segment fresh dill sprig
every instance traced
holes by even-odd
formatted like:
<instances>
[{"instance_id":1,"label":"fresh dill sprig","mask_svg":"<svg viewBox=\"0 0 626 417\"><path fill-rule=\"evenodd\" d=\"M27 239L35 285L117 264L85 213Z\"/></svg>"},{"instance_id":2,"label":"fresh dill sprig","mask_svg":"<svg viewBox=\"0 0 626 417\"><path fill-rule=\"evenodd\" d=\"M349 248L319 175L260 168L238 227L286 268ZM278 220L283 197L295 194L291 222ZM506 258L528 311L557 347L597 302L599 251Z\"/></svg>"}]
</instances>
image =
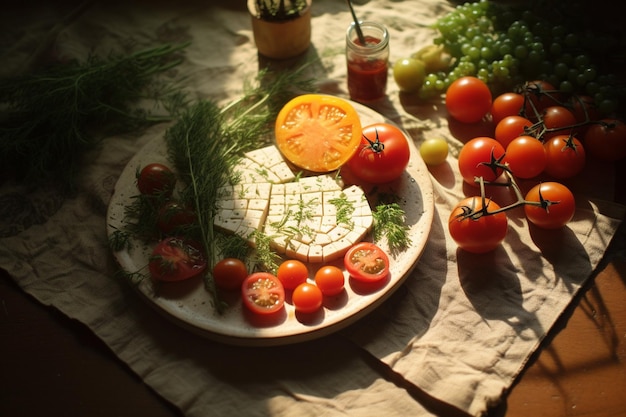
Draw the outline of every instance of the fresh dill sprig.
<instances>
[{"instance_id":1,"label":"fresh dill sprig","mask_svg":"<svg viewBox=\"0 0 626 417\"><path fill-rule=\"evenodd\" d=\"M405 211L396 203L379 203L372 213L374 218L373 236L374 240L378 240L385 237L392 253L406 249L411 244L411 240L408 235L409 228L405 223Z\"/></svg>"},{"instance_id":2,"label":"fresh dill sprig","mask_svg":"<svg viewBox=\"0 0 626 417\"><path fill-rule=\"evenodd\" d=\"M173 100L180 104L182 98L180 90L156 77L179 64L181 60L179 53L188 45L162 45L126 55L111 55L105 58L90 56L84 62L74 61L55 64L38 71L0 80L0 167L5 175L9 175L19 181L34 185L50 182L59 184L67 191L74 191L82 165L85 152L94 149L108 135L135 131L152 123L170 119L170 115L154 116L139 105L140 101L147 98L159 101L166 111L172 108L167 102Z\"/></svg>"}]
</instances>

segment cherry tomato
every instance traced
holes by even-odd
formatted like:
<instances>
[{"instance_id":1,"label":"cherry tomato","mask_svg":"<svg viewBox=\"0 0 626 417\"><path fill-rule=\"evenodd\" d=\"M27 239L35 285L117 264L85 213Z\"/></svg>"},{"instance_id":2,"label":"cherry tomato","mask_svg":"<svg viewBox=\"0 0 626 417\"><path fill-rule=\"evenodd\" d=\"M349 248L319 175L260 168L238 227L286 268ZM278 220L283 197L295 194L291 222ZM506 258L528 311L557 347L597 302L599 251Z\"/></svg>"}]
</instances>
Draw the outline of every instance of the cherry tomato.
<instances>
[{"instance_id":1,"label":"cherry tomato","mask_svg":"<svg viewBox=\"0 0 626 417\"><path fill-rule=\"evenodd\" d=\"M476 77L469 76L459 78L450 84L446 92L445 101L446 108L451 117L463 123L475 123L484 118L491 109L492 103L492 95L486 83Z\"/></svg>"},{"instance_id":2,"label":"cherry tomato","mask_svg":"<svg viewBox=\"0 0 626 417\"><path fill-rule=\"evenodd\" d=\"M149 259L148 268L152 277L156 280L163 281L178 281L188 279L196 276L205 271L207 264L204 256L196 242L176 237L169 237L159 242L155 247Z\"/></svg>"},{"instance_id":3,"label":"cherry tomato","mask_svg":"<svg viewBox=\"0 0 626 417\"><path fill-rule=\"evenodd\" d=\"M600 113L593 97L585 95L573 95L568 99L569 106L576 119L578 123L582 123L594 121L600 119Z\"/></svg>"},{"instance_id":4,"label":"cherry tomato","mask_svg":"<svg viewBox=\"0 0 626 417\"><path fill-rule=\"evenodd\" d=\"M162 208L159 211L157 217L157 226L161 232L170 235L175 234L179 234L192 225L196 223L197 219L194 210L174 200L170 200L164 204Z\"/></svg>"},{"instance_id":5,"label":"cherry tomato","mask_svg":"<svg viewBox=\"0 0 626 417\"><path fill-rule=\"evenodd\" d=\"M475 181L475 177L482 177L486 181L495 181L503 172L502 168L489 166L492 162L501 160L505 154L505 148L495 139L488 137L477 137L469 141L462 147L458 157L459 170L465 182L474 186L479 186Z\"/></svg>"},{"instance_id":6,"label":"cherry tomato","mask_svg":"<svg viewBox=\"0 0 626 417\"><path fill-rule=\"evenodd\" d=\"M543 172L546 166L547 160L546 152L543 143L535 137L529 136L519 136L510 142L506 149L506 155L503 162L508 163L510 169L514 176L524 179L534 178Z\"/></svg>"},{"instance_id":7,"label":"cherry tomato","mask_svg":"<svg viewBox=\"0 0 626 417\"><path fill-rule=\"evenodd\" d=\"M297 286L294 290L292 296L292 301L296 311L304 313L313 313L321 308L323 301L323 295L321 290L315 285L309 282L305 282Z\"/></svg>"},{"instance_id":8,"label":"cherry tomato","mask_svg":"<svg viewBox=\"0 0 626 417\"><path fill-rule=\"evenodd\" d=\"M526 193L525 200L528 202L541 203L537 205L526 204L524 207L525 215L529 221L539 227L546 229L557 229L562 227L568 223L573 217L575 212L575 200L573 194L567 187L560 183L556 182L545 182L535 186Z\"/></svg>"},{"instance_id":9,"label":"cherry tomato","mask_svg":"<svg viewBox=\"0 0 626 417\"><path fill-rule=\"evenodd\" d=\"M477 218L464 216L469 214L474 215L481 212L486 207L490 213L500 209L500 205L485 197L485 206L481 197L477 196L472 196L461 200L455 207L450 215L448 224L450 235L460 248L468 252L475 253L484 253L492 251L499 246L506 236L508 224L507 215L503 212L492 214L479 215Z\"/></svg>"},{"instance_id":10,"label":"cherry tomato","mask_svg":"<svg viewBox=\"0 0 626 417\"><path fill-rule=\"evenodd\" d=\"M363 128L363 133L361 142L356 152L348 162L349 169L355 176L364 181L377 184L390 182L401 176L405 170L410 158L410 151L408 141L403 131L393 125L385 123L376 123Z\"/></svg>"},{"instance_id":11,"label":"cherry tomato","mask_svg":"<svg viewBox=\"0 0 626 417\"><path fill-rule=\"evenodd\" d=\"M530 134L529 129L534 125L531 121L525 117L513 115L514 116L508 116L504 118L496 125L495 132L495 139L502 144L505 149L512 140L520 136Z\"/></svg>"},{"instance_id":12,"label":"cherry tomato","mask_svg":"<svg viewBox=\"0 0 626 417\"><path fill-rule=\"evenodd\" d=\"M283 286L279 279L270 273L264 272L256 272L246 277L241 287L242 295L242 299L244 306L254 313L261 314L271 314L279 311L284 307L285 297L285 291Z\"/></svg>"},{"instance_id":13,"label":"cherry tomato","mask_svg":"<svg viewBox=\"0 0 626 417\"><path fill-rule=\"evenodd\" d=\"M142 168L137 177L137 186L140 193L146 195L155 195L164 194L168 196L172 194L176 181L175 175L171 169L164 164L156 163L151 163Z\"/></svg>"},{"instance_id":14,"label":"cherry tomato","mask_svg":"<svg viewBox=\"0 0 626 417\"><path fill-rule=\"evenodd\" d=\"M247 278L248 274L247 268L244 262L236 258L224 258L215 264L212 272L216 287L226 290L236 290L241 288L243 281Z\"/></svg>"},{"instance_id":15,"label":"cherry tomato","mask_svg":"<svg viewBox=\"0 0 626 417\"><path fill-rule=\"evenodd\" d=\"M332 265L326 265L317 270L314 277L315 283L325 296L333 296L338 294L343 291L345 284L345 280L343 272L340 268Z\"/></svg>"},{"instance_id":16,"label":"cherry tomato","mask_svg":"<svg viewBox=\"0 0 626 417\"><path fill-rule=\"evenodd\" d=\"M493 101L490 112L492 117L492 122L496 125L503 119L508 116L520 116L520 113L524 106L524 96L521 94L513 92L509 92L498 95Z\"/></svg>"},{"instance_id":17,"label":"cherry tomato","mask_svg":"<svg viewBox=\"0 0 626 417\"><path fill-rule=\"evenodd\" d=\"M565 135L559 135L550 139L544 143L547 159L545 173L557 179L564 179L573 177L582 171L585 165L586 159L586 154L582 144L576 137Z\"/></svg>"},{"instance_id":18,"label":"cherry tomato","mask_svg":"<svg viewBox=\"0 0 626 417\"><path fill-rule=\"evenodd\" d=\"M419 148L420 154L425 163L428 165L434 166L439 165L446 161L448 155L449 149L448 144L446 140L442 138L429 138L424 141Z\"/></svg>"},{"instance_id":19,"label":"cherry tomato","mask_svg":"<svg viewBox=\"0 0 626 417\"><path fill-rule=\"evenodd\" d=\"M543 135L543 140L546 140L558 135L569 134L574 133L574 126L577 122L576 118L570 110L563 106L549 106L543 110L542 115L543 124L546 129L545 133Z\"/></svg>"},{"instance_id":20,"label":"cherry tomato","mask_svg":"<svg viewBox=\"0 0 626 417\"><path fill-rule=\"evenodd\" d=\"M426 67L423 61L413 58L403 58L395 62L392 69L394 79L401 92L414 92L420 89L426 77Z\"/></svg>"},{"instance_id":21,"label":"cherry tomato","mask_svg":"<svg viewBox=\"0 0 626 417\"><path fill-rule=\"evenodd\" d=\"M523 116L531 120L535 120L539 118L542 112L546 107L559 104L560 95L557 89L550 83L544 80L536 80L525 83L522 89L522 93L525 97L525 104Z\"/></svg>"},{"instance_id":22,"label":"cherry tomato","mask_svg":"<svg viewBox=\"0 0 626 417\"><path fill-rule=\"evenodd\" d=\"M626 125L623 121L616 119L610 119L606 118L590 125L584 137L584 146L586 151L591 155L601 160L610 161L616 161L626 157Z\"/></svg>"},{"instance_id":23,"label":"cherry tomato","mask_svg":"<svg viewBox=\"0 0 626 417\"><path fill-rule=\"evenodd\" d=\"M389 259L387 255L381 248L374 244L369 242L361 242L352 246L347 252L344 257L344 266L351 277L359 281L366 282L377 282L386 278L389 273Z\"/></svg>"},{"instance_id":24,"label":"cherry tomato","mask_svg":"<svg viewBox=\"0 0 626 417\"><path fill-rule=\"evenodd\" d=\"M308 277L308 267L301 261L293 259L294 260L286 260L280 264L276 275L283 285L285 289L291 290L295 288L306 281Z\"/></svg>"}]
</instances>

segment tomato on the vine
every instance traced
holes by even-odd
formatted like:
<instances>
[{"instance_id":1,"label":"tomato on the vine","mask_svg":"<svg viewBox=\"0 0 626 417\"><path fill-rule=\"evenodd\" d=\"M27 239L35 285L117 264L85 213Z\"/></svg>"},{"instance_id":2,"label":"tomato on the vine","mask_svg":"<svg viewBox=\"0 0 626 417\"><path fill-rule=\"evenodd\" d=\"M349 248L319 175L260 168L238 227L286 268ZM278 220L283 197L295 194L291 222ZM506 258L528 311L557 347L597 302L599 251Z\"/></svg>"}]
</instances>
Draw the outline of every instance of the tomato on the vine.
<instances>
[{"instance_id":1,"label":"tomato on the vine","mask_svg":"<svg viewBox=\"0 0 626 417\"><path fill-rule=\"evenodd\" d=\"M575 213L575 199L571 191L563 184L556 182L544 182L535 186L526 193L525 200L536 204L524 204L525 215L529 221L539 227L546 229L557 229L562 227L568 223L573 217Z\"/></svg>"},{"instance_id":2,"label":"tomato on the vine","mask_svg":"<svg viewBox=\"0 0 626 417\"><path fill-rule=\"evenodd\" d=\"M183 204L174 200L170 200L163 205L159 210L157 216L157 227L161 232L169 235L182 233L187 228L193 225L197 220L197 218L194 210Z\"/></svg>"},{"instance_id":3,"label":"tomato on the vine","mask_svg":"<svg viewBox=\"0 0 626 417\"><path fill-rule=\"evenodd\" d=\"M341 269L333 265L325 265L318 269L315 274L314 279L315 282L325 296L333 296L339 294L344 288L345 284L345 280L343 272Z\"/></svg>"},{"instance_id":4,"label":"tomato on the vine","mask_svg":"<svg viewBox=\"0 0 626 417\"><path fill-rule=\"evenodd\" d=\"M495 165L494 163L502 160L505 154L505 149L499 141L489 137L477 137L464 144L459 153L458 162L460 173L466 183L475 186L479 186L475 181L475 177L483 177L484 181L494 181L502 174L503 169Z\"/></svg>"},{"instance_id":5,"label":"tomato on the vine","mask_svg":"<svg viewBox=\"0 0 626 417\"><path fill-rule=\"evenodd\" d=\"M168 237L159 242L153 250L149 260L148 268L152 277L156 280L163 281L180 281L194 277L205 271L207 264L206 260L200 249L200 245L193 241L177 237Z\"/></svg>"},{"instance_id":6,"label":"tomato on the vine","mask_svg":"<svg viewBox=\"0 0 626 417\"><path fill-rule=\"evenodd\" d=\"M212 272L215 285L219 288L227 290L235 290L240 289L243 282L247 277L248 273L246 265L242 260L235 258L224 258L215 264Z\"/></svg>"},{"instance_id":7,"label":"tomato on the vine","mask_svg":"<svg viewBox=\"0 0 626 417\"><path fill-rule=\"evenodd\" d=\"M495 129L495 139L502 144L505 149L512 140L520 136L529 134L528 129L532 127L533 123L528 119L524 117L516 115L504 117L496 126Z\"/></svg>"},{"instance_id":8,"label":"tomato on the vine","mask_svg":"<svg viewBox=\"0 0 626 417\"><path fill-rule=\"evenodd\" d=\"M476 77L470 76L465 76L459 78L451 83L446 91L445 98L445 105L447 110L451 117L463 123L474 123L478 122L486 116L491 109L492 103L492 97L490 89L485 82Z\"/></svg>"},{"instance_id":9,"label":"tomato on the vine","mask_svg":"<svg viewBox=\"0 0 626 417\"><path fill-rule=\"evenodd\" d=\"M544 147L546 151L547 160L546 164L545 173L557 179L564 179L573 177L582 171L585 165L586 159L586 155L585 150L580 140L573 136L567 135L557 135L544 142Z\"/></svg>"},{"instance_id":10,"label":"tomato on the vine","mask_svg":"<svg viewBox=\"0 0 626 417\"><path fill-rule=\"evenodd\" d=\"M174 188L176 183L176 177L173 171L166 165L159 163L150 163L142 168L137 174L137 187L140 193L146 195L157 195L164 194L168 196L172 194Z\"/></svg>"},{"instance_id":11,"label":"tomato on the vine","mask_svg":"<svg viewBox=\"0 0 626 417\"><path fill-rule=\"evenodd\" d=\"M591 155L599 159L607 161L616 161L626 157L626 125L623 121L616 119L610 119L606 118L590 125L585 134L583 143L586 151Z\"/></svg>"},{"instance_id":12,"label":"tomato on the vine","mask_svg":"<svg viewBox=\"0 0 626 417\"><path fill-rule=\"evenodd\" d=\"M364 127L361 141L356 152L347 163L349 170L358 178L364 181L377 184L390 182L400 177L406 169L410 158L410 150L407 138L400 128L387 123L376 123L371 125Z\"/></svg>"},{"instance_id":13,"label":"tomato on the vine","mask_svg":"<svg viewBox=\"0 0 626 417\"><path fill-rule=\"evenodd\" d=\"M301 261L294 259L290 259L282 262L279 266L276 275L283 285L285 289L291 290L295 288L306 281L308 277L308 266Z\"/></svg>"},{"instance_id":14,"label":"tomato on the vine","mask_svg":"<svg viewBox=\"0 0 626 417\"><path fill-rule=\"evenodd\" d=\"M309 282L305 282L297 286L294 290L292 296L292 302L296 311L304 313L313 313L321 308L323 301L323 295L321 290L315 285Z\"/></svg>"},{"instance_id":15,"label":"tomato on the vine","mask_svg":"<svg viewBox=\"0 0 626 417\"><path fill-rule=\"evenodd\" d=\"M507 217L504 212L494 213L493 212L500 209L499 205L488 198L484 199L485 202L483 206L483 197L478 196L472 196L461 200L455 207L450 214L448 224L450 235L460 248L468 252L475 253L486 253L491 251L498 247L505 238L507 233L508 223ZM488 213L483 212L485 206Z\"/></svg>"},{"instance_id":16,"label":"tomato on the vine","mask_svg":"<svg viewBox=\"0 0 626 417\"><path fill-rule=\"evenodd\" d=\"M373 243L367 242L361 242L352 246L346 253L344 257L344 264L345 268L351 277L359 281L366 282L378 282L388 277L390 265L388 255L379 247Z\"/></svg>"},{"instance_id":17,"label":"tomato on the vine","mask_svg":"<svg viewBox=\"0 0 626 417\"><path fill-rule=\"evenodd\" d=\"M271 314L279 311L284 307L285 297L285 290L282 284L278 278L270 273L266 272L255 272L248 276L241 285L242 300L245 307L254 313L261 314Z\"/></svg>"},{"instance_id":18,"label":"tomato on the vine","mask_svg":"<svg viewBox=\"0 0 626 417\"><path fill-rule=\"evenodd\" d=\"M493 100L490 112L492 117L492 122L496 125L503 119L508 116L519 116L521 111L524 106L524 96L521 94L513 92L507 92L499 95Z\"/></svg>"},{"instance_id":19,"label":"tomato on the vine","mask_svg":"<svg viewBox=\"0 0 626 417\"><path fill-rule=\"evenodd\" d=\"M541 118L546 131L543 135L543 140L547 140L558 135L571 134L576 132L574 126L577 122L575 115L570 110L563 106L558 105L556 106L549 106L543 110Z\"/></svg>"},{"instance_id":20,"label":"tomato on the vine","mask_svg":"<svg viewBox=\"0 0 626 417\"><path fill-rule=\"evenodd\" d=\"M536 177L544 171L547 161L546 151L542 142L536 138L531 136L519 136L511 141L507 147L504 162L508 163L510 171L518 178L527 179Z\"/></svg>"},{"instance_id":21,"label":"tomato on the vine","mask_svg":"<svg viewBox=\"0 0 626 417\"><path fill-rule=\"evenodd\" d=\"M536 120L541 117L541 113L546 107L559 104L560 100L560 94L552 84L544 80L535 80L524 83L521 93L526 97L524 111L524 116L531 120Z\"/></svg>"}]
</instances>

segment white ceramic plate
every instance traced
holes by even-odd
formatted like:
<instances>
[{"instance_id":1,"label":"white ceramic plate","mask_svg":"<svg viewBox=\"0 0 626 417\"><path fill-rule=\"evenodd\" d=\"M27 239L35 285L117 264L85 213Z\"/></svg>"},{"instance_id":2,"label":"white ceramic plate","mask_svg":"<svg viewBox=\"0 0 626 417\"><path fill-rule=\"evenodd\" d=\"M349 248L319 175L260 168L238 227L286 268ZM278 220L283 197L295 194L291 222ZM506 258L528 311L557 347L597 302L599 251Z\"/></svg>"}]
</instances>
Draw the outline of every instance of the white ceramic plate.
<instances>
[{"instance_id":1,"label":"white ceramic plate","mask_svg":"<svg viewBox=\"0 0 626 417\"><path fill-rule=\"evenodd\" d=\"M346 287L343 293L325 300L323 309L312 315L297 315L288 296L284 311L269 321L263 321L247 312L238 298L239 294L229 294L223 299L231 304L221 316L212 307L211 295L205 290L202 280L198 279L160 285L157 293L148 278L137 285L138 291L152 306L179 325L207 337L221 342L238 345L259 346L290 344L318 338L336 331L360 319L378 306L400 286L409 275L421 256L432 225L434 210L433 191L428 171L410 137L411 160L402 178L390 185L388 191L400 197L399 203L406 212L411 247L391 258L389 280L374 286L367 286L350 279L346 273ZM165 141L159 137L145 145L128 163L117 182L108 210L108 233L123 227L124 209L137 193L135 175L138 168L152 162L167 162ZM131 250L113 253L119 264L126 272L136 272L146 265L152 247L135 242ZM365 106L351 102L358 112L363 126L378 122L389 122L380 114ZM320 265L310 264L310 278ZM383 249L388 249L385 243L380 243ZM343 269L342 262L334 262Z\"/></svg>"}]
</instances>

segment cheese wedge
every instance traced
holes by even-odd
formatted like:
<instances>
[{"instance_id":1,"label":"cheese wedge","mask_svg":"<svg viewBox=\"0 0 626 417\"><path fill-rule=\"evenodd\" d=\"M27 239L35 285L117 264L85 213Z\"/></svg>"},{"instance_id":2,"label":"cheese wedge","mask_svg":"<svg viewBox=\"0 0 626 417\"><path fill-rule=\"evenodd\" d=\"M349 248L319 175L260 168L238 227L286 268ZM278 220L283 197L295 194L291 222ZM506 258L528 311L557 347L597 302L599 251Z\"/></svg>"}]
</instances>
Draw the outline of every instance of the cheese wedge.
<instances>
[{"instance_id":1,"label":"cheese wedge","mask_svg":"<svg viewBox=\"0 0 626 417\"><path fill-rule=\"evenodd\" d=\"M262 232L270 238L270 245L278 253L286 257L312 263L325 263L340 258L354 244L363 239L373 225L373 216L365 194L361 188L353 185L344 189L333 177L326 175L297 178L291 170L276 147L270 146L247 153L235 170L239 183L223 187L219 193L217 214L214 220L214 226L224 231L237 234L255 246L255 232Z\"/></svg>"}]
</instances>

